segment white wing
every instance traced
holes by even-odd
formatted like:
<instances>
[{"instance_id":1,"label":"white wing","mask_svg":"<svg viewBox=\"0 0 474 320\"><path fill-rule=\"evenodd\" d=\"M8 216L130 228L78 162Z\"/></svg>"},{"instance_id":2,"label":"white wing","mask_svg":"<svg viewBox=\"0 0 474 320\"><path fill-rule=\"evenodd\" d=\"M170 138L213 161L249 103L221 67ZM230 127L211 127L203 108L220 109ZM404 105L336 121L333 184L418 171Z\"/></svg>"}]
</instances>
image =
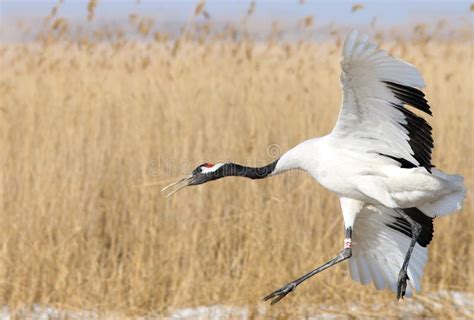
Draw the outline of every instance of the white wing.
<instances>
[{"instance_id":1,"label":"white wing","mask_svg":"<svg viewBox=\"0 0 474 320\"><path fill-rule=\"evenodd\" d=\"M353 31L348 35L343 48L341 65L342 69L341 82L343 89L343 102L337 123L331 135L344 140L345 147L354 148L364 152L371 152L384 155L396 160L404 167L411 167L424 166L429 172L431 168L431 150L433 146L433 141L431 135L431 128L425 120L403 106L407 104L431 115L430 108L422 92L416 88L424 88L424 82L421 75L414 66L393 57L369 41L367 35L359 35L357 31Z\"/></svg>"},{"instance_id":2,"label":"white wing","mask_svg":"<svg viewBox=\"0 0 474 320\"><path fill-rule=\"evenodd\" d=\"M365 285L374 282L375 287L380 290L387 289L397 293L397 284L398 276L411 240L408 227L396 210L380 206L369 206L360 212L355 220L352 251L352 256L349 261L350 271L352 279ZM406 294L409 298L412 294L414 288L420 292L423 271L428 257L428 252L426 245L431 241L433 228L430 220L426 220L425 230L422 230L421 240L416 244L409 263L408 270L409 279Z\"/></svg>"}]
</instances>

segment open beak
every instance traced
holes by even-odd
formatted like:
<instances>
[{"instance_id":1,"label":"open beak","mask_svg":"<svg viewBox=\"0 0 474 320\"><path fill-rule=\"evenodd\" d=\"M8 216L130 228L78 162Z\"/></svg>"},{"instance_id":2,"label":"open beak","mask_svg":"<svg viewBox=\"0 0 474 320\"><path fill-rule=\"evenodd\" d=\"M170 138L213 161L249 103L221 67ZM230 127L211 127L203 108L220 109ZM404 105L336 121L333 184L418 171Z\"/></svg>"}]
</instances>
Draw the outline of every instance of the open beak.
<instances>
[{"instance_id":1,"label":"open beak","mask_svg":"<svg viewBox=\"0 0 474 320\"><path fill-rule=\"evenodd\" d=\"M170 184L162 189L161 192L165 194L166 198L170 196L176 192L189 185L190 185L193 176L194 175L190 174L177 181Z\"/></svg>"}]
</instances>

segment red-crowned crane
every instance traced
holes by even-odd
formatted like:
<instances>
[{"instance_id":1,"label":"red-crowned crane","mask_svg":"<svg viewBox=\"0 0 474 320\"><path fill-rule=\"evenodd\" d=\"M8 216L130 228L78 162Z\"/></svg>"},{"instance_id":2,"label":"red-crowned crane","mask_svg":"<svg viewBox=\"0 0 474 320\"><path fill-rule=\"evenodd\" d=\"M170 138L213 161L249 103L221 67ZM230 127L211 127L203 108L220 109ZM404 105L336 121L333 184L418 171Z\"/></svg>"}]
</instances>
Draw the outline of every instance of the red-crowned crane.
<instances>
[{"instance_id":1,"label":"red-crowned crane","mask_svg":"<svg viewBox=\"0 0 474 320\"><path fill-rule=\"evenodd\" d=\"M343 93L343 102L337 122L332 132L325 136L304 141L285 153L277 160L263 167L255 168L232 163L204 164L199 166L188 176L163 189L170 194L186 186L197 185L229 176L238 176L253 179L260 179L279 174L292 169L300 169L307 172L323 186L339 196L343 215L345 236L343 248L333 259L266 296L264 300L272 299L272 305L279 301L303 282L318 273L348 258L352 279L366 285L372 281L377 289L388 289L397 293L397 299L412 295L413 289L420 290L421 278L428 254L427 247L433 236L433 218L443 216L461 208L465 193L462 176L445 174L431 165L431 154L433 146L432 129L425 119L408 110L407 105L431 115L430 107L421 90L424 86L422 76L414 66L391 56L354 29L348 36L343 47L341 65L341 81Z\"/></svg>"}]
</instances>

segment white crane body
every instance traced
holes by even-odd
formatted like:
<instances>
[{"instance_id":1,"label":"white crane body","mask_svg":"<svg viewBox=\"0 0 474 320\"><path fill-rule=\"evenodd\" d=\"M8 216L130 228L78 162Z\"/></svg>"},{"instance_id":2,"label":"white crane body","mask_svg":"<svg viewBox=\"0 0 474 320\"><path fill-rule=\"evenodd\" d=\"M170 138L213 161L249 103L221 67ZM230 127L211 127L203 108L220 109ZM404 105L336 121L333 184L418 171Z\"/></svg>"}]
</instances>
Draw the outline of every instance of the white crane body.
<instances>
[{"instance_id":1,"label":"white crane body","mask_svg":"<svg viewBox=\"0 0 474 320\"><path fill-rule=\"evenodd\" d=\"M344 220L345 237L343 250L333 259L266 296L264 300L272 299L272 304L279 301L304 281L333 265L348 259L352 278L364 284L373 283L377 289L387 289L397 292L397 299L412 295L413 289L421 290L421 279L428 256L427 247L433 236L433 219L453 212L461 208L466 193L462 176L445 174L431 165L431 152L433 147L432 130L427 121L410 110L407 105L431 116L431 110L421 90L425 85L421 75L414 66L391 56L369 41L367 36L354 31L348 35L343 47L341 65L341 80L343 100L338 119L333 131L324 137L310 139L299 144L281 156L277 161L260 168L247 167L232 163L204 164L195 169L192 174L163 190L173 193L185 186L199 184L229 176L239 176L255 179L276 175L292 169L299 169L307 172L324 187L339 196Z\"/></svg>"},{"instance_id":2,"label":"white crane body","mask_svg":"<svg viewBox=\"0 0 474 320\"><path fill-rule=\"evenodd\" d=\"M324 137L308 140L291 149L280 158L272 175L275 175L290 169L301 169L307 172L325 188L335 193L340 197L352 199L375 205L381 204L389 208L410 208L432 204L444 196L459 192L462 200L463 190L462 177L454 175L449 176L435 169L430 173L423 167L404 169L395 160L373 153L362 153L352 150L341 142L329 135ZM433 217L445 214L447 210L436 212L426 211L422 210L426 215ZM460 202L454 202L451 211L460 209Z\"/></svg>"}]
</instances>

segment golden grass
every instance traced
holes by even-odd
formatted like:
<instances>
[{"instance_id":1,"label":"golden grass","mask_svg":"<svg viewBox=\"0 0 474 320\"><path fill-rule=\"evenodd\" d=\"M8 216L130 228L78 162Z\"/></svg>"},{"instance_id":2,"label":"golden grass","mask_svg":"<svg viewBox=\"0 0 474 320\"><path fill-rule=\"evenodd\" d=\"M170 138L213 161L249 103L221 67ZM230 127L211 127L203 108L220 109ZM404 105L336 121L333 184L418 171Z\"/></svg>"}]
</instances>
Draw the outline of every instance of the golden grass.
<instances>
[{"instance_id":1,"label":"golden grass","mask_svg":"<svg viewBox=\"0 0 474 320\"><path fill-rule=\"evenodd\" d=\"M334 124L340 105L339 68L339 46L330 42L319 45L304 42L299 44L211 43L183 42L173 48L162 44L104 44L2 45L0 56L0 134L1 164L0 259L0 304L16 308L36 303L79 309L114 310L130 316L152 314L163 315L173 308L217 304L258 307L262 296L334 256L343 243L342 222L338 199L303 173L290 173L262 181L229 178L183 191L166 200L156 187L143 186L150 183L162 184L203 162L232 161L249 165L261 165L272 160L275 150L285 151L302 140L327 133ZM385 43L384 47L421 68L427 83L426 93L434 111L435 164L444 171L464 174L468 188L473 188L472 137L473 114L472 43L430 41ZM307 282L268 313L290 318L306 315L308 308L324 304L338 306L341 313L356 316L398 316L393 294L351 282L346 265L339 265ZM436 220L436 230L423 283L425 290L414 299L425 304L431 291L443 289L474 292L473 199L469 195L463 211L452 216ZM426 308L425 316L460 316L462 311L454 309L449 301L442 301L443 309ZM381 310L351 311L350 304L370 305L383 304Z\"/></svg>"}]
</instances>

